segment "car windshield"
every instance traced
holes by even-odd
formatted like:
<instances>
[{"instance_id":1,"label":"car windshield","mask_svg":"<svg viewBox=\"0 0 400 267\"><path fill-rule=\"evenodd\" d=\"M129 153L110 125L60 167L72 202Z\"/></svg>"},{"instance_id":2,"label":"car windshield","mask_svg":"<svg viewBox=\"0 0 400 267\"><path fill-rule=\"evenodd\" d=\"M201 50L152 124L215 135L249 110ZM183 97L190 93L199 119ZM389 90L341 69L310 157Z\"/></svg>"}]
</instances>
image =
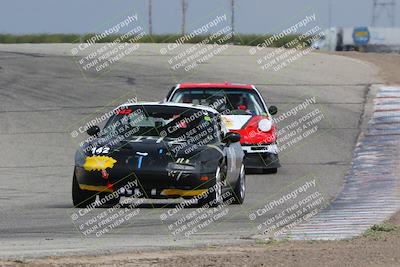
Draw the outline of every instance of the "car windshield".
<instances>
[{"instance_id":1,"label":"car windshield","mask_svg":"<svg viewBox=\"0 0 400 267\"><path fill-rule=\"evenodd\" d=\"M218 129L214 114L205 110L162 105L133 105L116 111L116 114L111 117L106 124L102 132L102 136L121 136L125 139L131 139L135 137L142 136L155 137L181 140L187 142L194 142L203 141L207 143L214 143L219 140Z\"/></svg>"},{"instance_id":2,"label":"car windshield","mask_svg":"<svg viewBox=\"0 0 400 267\"><path fill-rule=\"evenodd\" d=\"M178 90L173 96L171 100L172 102L197 104L209 106L226 115L265 115L267 114L259 96L255 91L246 89L204 89L194 88L192 89L186 89Z\"/></svg>"}]
</instances>

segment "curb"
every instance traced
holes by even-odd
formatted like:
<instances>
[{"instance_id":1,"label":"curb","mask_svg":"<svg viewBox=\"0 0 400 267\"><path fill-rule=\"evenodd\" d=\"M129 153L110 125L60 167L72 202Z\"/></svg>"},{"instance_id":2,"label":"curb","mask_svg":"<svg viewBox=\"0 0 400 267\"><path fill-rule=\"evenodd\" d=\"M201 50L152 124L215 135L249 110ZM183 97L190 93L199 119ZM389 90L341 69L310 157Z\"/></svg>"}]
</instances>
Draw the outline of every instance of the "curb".
<instances>
[{"instance_id":1,"label":"curb","mask_svg":"<svg viewBox=\"0 0 400 267\"><path fill-rule=\"evenodd\" d=\"M378 224L387 219L400 209L400 177L399 173L400 145L400 87L381 87L373 101L374 105L373 112L364 132L359 139L354 152L354 157L351 168L345 178L345 183L342 191L329 207L313 217L308 221L296 226L282 237L294 240L335 240L351 238L361 234L375 224Z\"/></svg>"}]
</instances>

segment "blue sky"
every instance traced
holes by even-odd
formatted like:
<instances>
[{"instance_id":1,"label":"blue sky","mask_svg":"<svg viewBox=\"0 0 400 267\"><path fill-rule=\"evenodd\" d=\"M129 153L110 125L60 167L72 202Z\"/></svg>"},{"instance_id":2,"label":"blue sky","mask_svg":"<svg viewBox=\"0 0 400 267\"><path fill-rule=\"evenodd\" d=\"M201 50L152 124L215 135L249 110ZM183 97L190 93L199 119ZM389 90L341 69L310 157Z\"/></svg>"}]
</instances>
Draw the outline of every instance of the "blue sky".
<instances>
[{"instance_id":1,"label":"blue sky","mask_svg":"<svg viewBox=\"0 0 400 267\"><path fill-rule=\"evenodd\" d=\"M118 21L131 11L137 13L144 28L147 29L148 13L148 0L1 0L0 11L0 33L12 33L16 34L35 33L76 33L99 32ZM328 0L282 0L278 1L262 0L236 0L236 31L240 33L254 33L261 34L278 32L294 23L305 16L315 13L317 17L317 23L324 27L328 26ZM332 26L340 26L371 25L372 0L332 0ZM158 34L167 33L180 33L181 17L180 0L153 0L153 32ZM205 23L218 14L225 13L230 16L230 0L188 0L187 29L189 31ZM379 22L379 26L388 26L388 19L384 17ZM395 13L400 14L400 2ZM396 22L396 27L400 24Z\"/></svg>"}]
</instances>

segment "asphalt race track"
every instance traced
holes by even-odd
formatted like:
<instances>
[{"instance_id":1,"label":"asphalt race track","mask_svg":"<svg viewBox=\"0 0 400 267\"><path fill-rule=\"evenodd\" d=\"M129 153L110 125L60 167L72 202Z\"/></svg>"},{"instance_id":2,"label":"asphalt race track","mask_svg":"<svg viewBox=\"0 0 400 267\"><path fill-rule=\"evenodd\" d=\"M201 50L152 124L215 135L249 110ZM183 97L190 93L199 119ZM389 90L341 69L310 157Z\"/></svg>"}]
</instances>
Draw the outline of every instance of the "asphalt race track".
<instances>
[{"instance_id":1,"label":"asphalt race track","mask_svg":"<svg viewBox=\"0 0 400 267\"><path fill-rule=\"evenodd\" d=\"M137 51L121 59L106 72L99 76L80 70L75 58L71 56L70 50L74 45L25 45L0 45L0 143L1 147L0 168L1 191L0 202L0 258L65 254L100 253L126 250L183 247L251 242L251 237L258 233L257 223L248 219L250 214L263 207L272 199L276 198L309 181L315 179L325 204L330 202L340 191L352 159L352 154L360 129L360 125L369 86L380 82L376 77L376 69L370 65L348 58L317 53L307 55L279 71L261 70L256 59L263 54L250 55L247 47L231 47L189 72L172 70L168 61L174 54L161 55L159 51L166 45L141 44ZM93 234L85 238L71 218L78 210L73 208L71 197L71 186L74 154L84 133L73 139L70 133L93 118L130 99L159 101L164 97L172 85L181 81L190 82L221 82L225 81L256 84L269 105L278 105L280 115L315 96L315 103L310 104L302 115L317 109L324 115L315 132L281 153L282 168L275 174L247 174L247 194L245 203L241 206L229 206L226 214L214 222L188 237L172 234L168 227L182 217L196 210L196 208L186 208L162 221L160 216L176 206L165 201L150 201L140 205L140 213L110 232L98 237ZM298 115L283 120L279 125L281 129L298 119ZM265 214L263 218L274 215L277 211L273 209ZM106 209L100 209L92 212L99 214Z\"/></svg>"}]
</instances>

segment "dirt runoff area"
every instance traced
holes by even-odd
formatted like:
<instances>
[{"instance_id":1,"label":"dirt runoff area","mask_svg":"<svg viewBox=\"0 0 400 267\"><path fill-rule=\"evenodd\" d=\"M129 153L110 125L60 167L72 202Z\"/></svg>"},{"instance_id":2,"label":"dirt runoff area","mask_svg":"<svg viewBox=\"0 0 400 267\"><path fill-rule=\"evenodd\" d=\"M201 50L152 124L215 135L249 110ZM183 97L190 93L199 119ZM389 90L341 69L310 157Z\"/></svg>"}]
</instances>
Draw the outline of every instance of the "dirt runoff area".
<instances>
[{"instance_id":1,"label":"dirt runoff area","mask_svg":"<svg viewBox=\"0 0 400 267\"><path fill-rule=\"evenodd\" d=\"M375 65L379 68L379 76L385 84L390 85L400 85L400 55L392 53L371 53L349 52L338 52L334 54L351 57L371 63Z\"/></svg>"},{"instance_id":2,"label":"dirt runoff area","mask_svg":"<svg viewBox=\"0 0 400 267\"><path fill-rule=\"evenodd\" d=\"M210 247L191 250L167 250L156 252L146 252L134 251L130 253L112 254L100 256L52 257L33 260L0 262L0 266L129 266L233 266L319 266L400 266L400 212L387 222L375 226L364 234L364 236L342 241L283 241L259 242L253 246L217 247Z\"/></svg>"},{"instance_id":3,"label":"dirt runoff area","mask_svg":"<svg viewBox=\"0 0 400 267\"><path fill-rule=\"evenodd\" d=\"M114 254L99 256L53 257L39 259L19 261L0 261L0 266L95 266L99 265L112 266L230 266L354 266L400 266L400 212L387 222L374 226L362 236L350 240L336 241L284 241L258 242L252 246L210 247L191 250L166 250L155 252L148 252L134 251L130 253ZM400 85L400 55L392 54L384 54L349 52L335 54L347 56L375 64L380 70L380 76L383 83L390 85Z\"/></svg>"}]
</instances>

